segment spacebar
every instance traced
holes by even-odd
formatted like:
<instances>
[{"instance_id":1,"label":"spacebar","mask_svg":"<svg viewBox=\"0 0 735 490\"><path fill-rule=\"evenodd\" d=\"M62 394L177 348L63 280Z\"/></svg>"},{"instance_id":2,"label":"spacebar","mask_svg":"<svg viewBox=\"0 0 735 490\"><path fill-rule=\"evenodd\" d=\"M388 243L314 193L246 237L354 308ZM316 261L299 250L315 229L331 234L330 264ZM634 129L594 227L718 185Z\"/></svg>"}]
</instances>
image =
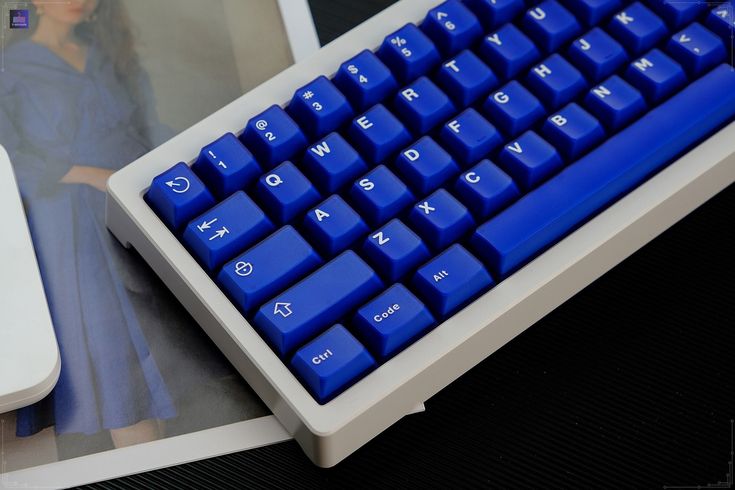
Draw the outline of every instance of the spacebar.
<instances>
[{"instance_id":1,"label":"spacebar","mask_svg":"<svg viewBox=\"0 0 735 490\"><path fill-rule=\"evenodd\" d=\"M709 136L717 129L735 117L735 73L730 66L722 64L622 131L496 216L480 226L470 240L475 253L501 278L507 276L589 219L620 197L633 189L694 145Z\"/></svg>"}]
</instances>

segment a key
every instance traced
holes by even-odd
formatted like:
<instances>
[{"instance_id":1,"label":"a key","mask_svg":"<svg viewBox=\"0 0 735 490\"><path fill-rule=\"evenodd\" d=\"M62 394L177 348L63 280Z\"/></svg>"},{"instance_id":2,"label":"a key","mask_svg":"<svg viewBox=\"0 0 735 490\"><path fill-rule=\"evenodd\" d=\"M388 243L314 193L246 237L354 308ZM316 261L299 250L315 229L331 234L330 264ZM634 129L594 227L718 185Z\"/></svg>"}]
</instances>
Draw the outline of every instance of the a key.
<instances>
[{"instance_id":1,"label":"a key","mask_svg":"<svg viewBox=\"0 0 735 490\"><path fill-rule=\"evenodd\" d=\"M290 221L318 202L321 197L319 193L304 175L291 162L287 161L265 174L259 179L255 189L255 196L271 217L279 224L284 224Z\"/></svg>"},{"instance_id":2,"label":"a key","mask_svg":"<svg viewBox=\"0 0 735 490\"><path fill-rule=\"evenodd\" d=\"M411 135L401 122L380 103L353 120L349 127L348 132L351 141L365 158L372 164L378 163L395 153L411 142Z\"/></svg>"},{"instance_id":3,"label":"a key","mask_svg":"<svg viewBox=\"0 0 735 490\"><path fill-rule=\"evenodd\" d=\"M626 52L620 44L602 30L596 27L572 43L567 52L569 60L582 72L587 79L593 82L597 82L610 76L626 63L628 59Z\"/></svg>"},{"instance_id":4,"label":"a key","mask_svg":"<svg viewBox=\"0 0 735 490\"><path fill-rule=\"evenodd\" d=\"M433 250L440 251L457 241L476 226L474 220L466 207L444 189L440 189L429 196L421 200L413 207L408 216L408 220L412 227Z\"/></svg>"},{"instance_id":5,"label":"a key","mask_svg":"<svg viewBox=\"0 0 735 490\"><path fill-rule=\"evenodd\" d=\"M146 201L168 228L174 231L178 231L193 218L215 204L213 196L201 181L185 163L181 162L154 178L150 188L144 197Z\"/></svg>"},{"instance_id":6,"label":"a key","mask_svg":"<svg viewBox=\"0 0 735 490\"><path fill-rule=\"evenodd\" d=\"M595 25L606 18L621 7L621 0L561 0L565 5L584 25L589 26Z\"/></svg>"},{"instance_id":7,"label":"a key","mask_svg":"<svg viewBox=\"0 0 735 490\"><path fill-rule=\"evenodd\" d=\"M647 2L654 12L658 15L673 29L679 29L697 19L707 8L707 2L704 0L681 1L677 0L648 0Z\"/></svg>"},{"instance_id":8,"label":"a key","mask_svg":"<svg viewBox=\"0 0 735 490\"><path fill-rule=\"evenodd\" d=\"M302 162L301 167L313 184L326 194L331 194L340 190L359 176L367 172L368 167L359 153L352 148L339 133L331 133L306 150Z\"/></svg>"},{"instance_id":9,"label":"a key","mask_svg":"<svg viewBox=\"0 0 735 490\"><path fill-rule=\"evenodd\" d=\"M667 53L683 67L690 77L696 78L726 60L727 52L721 39L717 36L697 23L693 23L670 38L666 46Z\"/></svg>"},{"instance_id":10,"label":"a key","mask_svg":"<svg viewBox=\"0 0 735 490\"><path fill-rule=\"evenodd\" d=\"M464 50L451 59L445 61L436 75L437 82L460 108L469 106L498 85L498 81L491 69L486 65L472 52L468 50Z\"/></svg>"},{"instance_id":11,"label":"a key","mask_svg":"<svg viewBox=\"0 0 735 490\"><path fill-rule=\"evenodd\" d=\"M437 125L449 118L455 111L454 105L447 95L442 92L432 81L425 77L421 77L397 92L393 100L393 106L396 114L401 118L405 125L417 135L424 134Z\"/></svg>"},{"instance_id":12,"label":"a key","mask_svg":"<svg viewBox=\"0 0 735 490\"><path fill-rule=\"evenodd\" d=\"M478 228L471 241L472 248L501 278L507 276L618 198L634 188L681 153L710 134L716 128L735 117L735 73L729 65L723 64L702 77L582 158L565 169L557 176L530 193Z\"/></svg>"},{"instance_id":13,"label":"a key","mask_svg":"<svg viewBox=\"0 0 735 490\"><path fill-rule=\"evenodd\" d=\"M193 220L187 226L183 234L183 241L192 253L209 272L214 272L217 268L236 255L261 239L274 229L273 224L253 201L243 191L238 191L221 203Z\"/></svg>"},{"instance_id":14,"label":"a key","mask_svg":"<svg viewBox=\"0 0 735 490\"><path fill-rule=\"evenodd\" d=\"M523 0L464 0L464 2L475 14L480 21L488 30L510 21L523 11L525 5Z\"/></svg>"},{"instance_id":15,"label":"a key","mask_svg":"<svg viewBox=\"0 0 735 490\"><path fill-rule=\"evenodd\" d=\"M312 138L318 138L336 130L353 116L353 110L345 97L332 83L329 79L322 75L308 84L296 90L288 107L288 111L301 128Z\"/></svg>"},{"instance_id":16,"label":"a key","mask_svg":"<svg viewBox=\"0 0 735 490\"><path fill-rule=\"evenodd\" d=\"M543 118L546 112L540 101L530 92L515 80L510 82L489 96L483 104L483 110L497 127L503 128L504 135L515 136L528 129Z\"/></svg>"},{"instance_id":17,"label":"a key","mask_svg":"<svg viewBox=\"0 0 735 490\"><path fill-rule=\"evenodd\" d=\"M651 104L656 104L676 92L687 83L686 74L680 65L657 49L654 49L642 57L632 62L626 71L625 76L628 82L639 90Z\"/></svg>"},{"instance_id":18,"label":"a key","mask_svg":"<svg viewBox=\"0 0 735 490\"><path fill-rule=\"evenodd\" d=\"M307 212L303 222L304 233L325 257L331 257L345 250L357 240L368 233L368 226L356 212L338 195L333 195L326 200Z\"/></svg>"},{"instance_id":19,"label":"a key","mask_svg":"<svg viewBox=\"0 0 735 490\"><path fill-rule=\"evenodd\" d=\"M378 272L390 283L397 281L431 257L428 248L417 235L398 219L394 219L378 230L369 234L362 247L362 253Z\"/></svg>"},{"instance_id":20,"label":"a key","mask_svg":"<svg viewBox=\"0 0 735 490\"><path fill-rule=\"evenodd\" d=\"M261 307L256 314L253 321L255 325L279 355L283 357L292 352L306 341L315 336L376 294L384 287L377 274L351 250L345 252L323 266L292 287L276 296Z\"/></svg>"},{"instance_id":21,"label":"a key","mask_svg":"<svg viewBox=\"0 0 735 490\"><path fill-rule=\"evenodd\" d=\"M361 53L343 63L338 70L334 78L334 83L347 98L356 110L363 111L373 105L381 102L398 88L398 84L391 72L373 52L364 49Z\"/></svg>"},{"instance_id":22,"label":"a key","mask_svg":"<svg viewBox=\"0 0 735 490\"><path fill-rule=\"evenodd\" d=\"M440 62L439 52L430 39L414 24L406 24L405 26L386 37L377 53L379 57L391 70L397 76L399 83L406 83L427 73Z\"/></svg>"},{"instance_id":23,"label":"a key","mask_svg":"<svg viewBox=\"0 0 735 490\"><path fill-rule=\"evenodd\" d=\"M441 129L439 135L440 140L451 154L463 165L471 164L483 158L501 144L502 138L498 130L473 108L469 108L464 111L446 123Z\"/></svg>"},{"instance_id":24,"label":"a key","mask_svg":"<svg viewBox=\"0 0 735 490\"><path fill-rule=\"evenodd\" d=\"M402 179L408 184L415 194L420 196L429 194L438 188L447 180L459 172L459 167L450 154L446 151L429 136L424 136L399 154L395 163L396 170Z\"/></svg>"},{"instance_id":25,"label":"a key","mask_svg":"<svg viewBox=\"0 0 735 490\"><path fill-rule=\"evenodd\" d=\"M555 109L564 105L571 101L587 87L586 82L581 73L563 58L555 53L538 65L531 69L526 79L528 87L535 93L548 108Z\"/></svg>"},{"instance_id":26,"label":"a key","mask_svg":"<svg viewBox=\"0 0 735 490\"><path fill-rule=\"evenodd\" d=\"M542 134L560 153L568 161L575 160L601 142L605 135L602 125L591 115L585 111L575 103L571 103L553 114L547 119L542 128Z\"/></svg>"},{"instance_id":27,"label":"a key","mask_svg":"<svg viewBox=\"0 0 735 490\"><path fill-rule=\"evenodd\" d=\"M480 23L473 13L458 0L448 0L429 11L421 26L423 30L434 42L437 47L444 56L450 56L469 47L482 36L482 29Z\"/></svg>"},{"instance_id":28,"label":"a key","mask_svg":"<svg viewBox=\"0 0 735 490\"><path fill-rule=\"evenodd\" d=\"M324 404L355 382L375 367L376 363L370 354L351 333L341 325L337 324L298 350L291 361L291 366L320 404Z\"/></svg>"},{"instance_id":29,"label":"a key","mask_svg":"<svg viewBox=\"0 0 735 490\"><path fill-rule=\"evenodd\" d=\"M281 107L274 105L268 109L251 119L247 124L243 133L240 138L247 148L252 151L259 163L265 168L271 168L276 165L291 158L302 151L307 143L306 138L299 127Z\"/></svg>"},{"instance_id":30,"label":"a key","mask_svg":"<svg viewBox=\"0 0 735 490\"><path fill-rule=\"evenodd\" d=\"M725 43L729 43L730 50L734 49L732 38L735 27L735 6L731 0L713 8L708 15L705 22L707 27L720 37Z\"/></svg>"},{"instance_id":31,"label":"a key","mask_svg":"<svg viewBox=\"0 0 735 490\"><path fill-rule=\"evenodd\" d=\"M354 328L371 352L380 360L386 360L401 350L423 334L434 324L435 320L427 308L404 285L396 284L358 310L352 322Z\"/></svg>"},{"instance_id":32,"label":"a key","mask_svg":"<svg viewBox=\"0 0 735 490\"><path fill-rule=\"evenodd\" d=\"M513 178L516 183L524 190L532 189L560 169L563 165L563 161L555 148L533 131L528 131L515 139L508 142L500 152L498 156L498 165Z\"/></svg>"},{"instance_id":33,"label":"a key","mask_svg":"<svg viewBox=\"0 0 735 490\"><path fill-rule=\"evenodd\" d=\"M495 32L484 37L478 49L479 54L496 72L504 80L513 78L522 73L541 57L540 52L534 43L514 25L509 23L503 26Z\"/></svg>"},{"instance_id":34,"label":"a key","mask_svg":"<svg viewBox=\"0 0 735 490\"><path fill-rule=\"evenodd\" d=\"M547 52L554 52L580 33L581 28L574 16L555 0L546 0L529 9L523 17L522 22L523 28L535 41L537 45L542 47Z\"/></svg>"},{"instance_id":35,"label":"a key","mask_svg":"<svg viewBox=\"0 0 735 490\"><path fill-rule=\"evenodd\" d=\"M495 214L520 196L518 188L512 178L488 160L483 160L462 175L457 180L454 187L454 193L473 214L477 220L484 220Z\"/></svg>"},{"instance_id":36,"label":"a key","mask_svg":"<svg viewBox=\"0 0 735 490\"><path fill-rule=\"evenodd\" d=\"M355 182L349 191L349 198L360 214L373 226L379 226L395 216L414 201L414 197L406 185L384 166L380 165Z\"/></svg>"},{"instance_id":37,"label":"a key","mask_svg":"<svg viewBox=\"0 0 735 490\"><path fill-rule=\"evenodd\" d=\"M415 274L411 283L412 289L423 302L441 319L446 318L487 290L494 285L494 280L480 261L473 256L461 245L455 244L420 268Z\"/></svg>"},{"instance_id":38,"label":"a key","mask_svg":"<svg viewBox=\"0 0 735 490\"><path fill-rule=\"evenodd\" d=\"M647 105L642 94L616 75L614 75L607 80L591 89L584 100L585 107L609 129L614 132L619 130L634 120L646 111Z\"/></svg>"},{"instance_id":39,"label":"a key","mask_svg":"<svg viewBox=\"0 0 735 490\"><path fill-rule=\"evenodd\" d=\"M293 284L321 265L322 261L314 250L299 234L294 228L289 225L280 229L250 249L223 266L217 278L218 282L240 309L248 314L274 295Z\"/></svg>"},{"instance_id":40,"label":"a key","mask_svg":"<svg viewBox=\"0 0 735 490\"><path fill-rule=\"evenodd\" d=\"M638 55L652 48L668 34L665 23L646 7L639 2L635 2L614 15L610 21L607 30L614 37L633 55Z\"/></svg>"},{"instance_id":41,"label":"a key","mask_svg":"<svg viewBox=\"0 0 735 490\"><path fill-rule=\"evenodd\" d=\"M239 190L243 190L255 181L262 171L254 157L232 133L227 133L202 149L199 156L192 168L218 198L222 199Z\"/></svg>"}]
</instances>

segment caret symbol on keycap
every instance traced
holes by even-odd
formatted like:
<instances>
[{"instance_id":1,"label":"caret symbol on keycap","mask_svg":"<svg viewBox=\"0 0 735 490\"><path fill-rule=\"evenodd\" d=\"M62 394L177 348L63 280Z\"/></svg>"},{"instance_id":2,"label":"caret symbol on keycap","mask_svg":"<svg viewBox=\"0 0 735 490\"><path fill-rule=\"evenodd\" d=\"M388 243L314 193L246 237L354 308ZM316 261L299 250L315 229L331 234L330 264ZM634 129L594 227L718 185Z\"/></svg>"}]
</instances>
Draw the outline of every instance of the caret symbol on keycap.
<instances>
[{"instance_id":1,"label":"caret symbol on keycap","mask_svg":"<svg viewBox=\"0 0 735 490\"><path fill-rule=\"evenodd\" d=\"M285 318L290 316L293 312L290 307L291 307L291 303L283 302L276 302L274 309L274 315L280 315Z\"/></svg>"}]
</instances>

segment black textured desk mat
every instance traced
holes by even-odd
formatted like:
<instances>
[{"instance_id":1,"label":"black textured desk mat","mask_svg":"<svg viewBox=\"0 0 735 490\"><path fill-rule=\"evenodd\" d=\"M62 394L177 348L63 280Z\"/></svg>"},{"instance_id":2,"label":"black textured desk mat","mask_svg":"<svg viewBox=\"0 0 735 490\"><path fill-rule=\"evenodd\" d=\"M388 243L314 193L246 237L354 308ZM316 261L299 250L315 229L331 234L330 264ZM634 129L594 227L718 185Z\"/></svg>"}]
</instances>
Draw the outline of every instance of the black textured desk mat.
<instances>
[{"instance_id":1,"label":"black textured desk mat","mask_svg":"<svg viewBox=\"0 0 735 490\"><path fill-rule=\"evenodd\" d=\"M89 488L258 488L366 488L437 487L631 489L732 487L731 419L735 418L735 194L734 184L573 298L426 403L428 412L406 418L336 467L325 471L313 466L294 442L287 443L98 484ZM391 1L311 0L322 42L329 41Z\"/></svg>"}]
</instances>

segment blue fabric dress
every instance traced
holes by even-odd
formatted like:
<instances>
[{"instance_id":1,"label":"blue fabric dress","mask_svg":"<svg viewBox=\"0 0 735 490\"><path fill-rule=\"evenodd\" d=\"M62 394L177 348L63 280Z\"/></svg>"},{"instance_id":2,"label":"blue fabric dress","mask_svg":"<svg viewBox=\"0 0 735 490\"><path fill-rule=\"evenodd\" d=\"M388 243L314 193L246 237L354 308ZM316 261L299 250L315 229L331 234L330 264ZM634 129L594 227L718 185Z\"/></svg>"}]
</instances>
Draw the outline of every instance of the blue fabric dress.
<instances>
[{"instance_id":1,"label":"blue fabric dress","mask_svg":"<svg viewBox=\"0 0 735 490\"><path fill-rule=\"evenodd\" d=\"M11 157L25 205L60 349L62 364L60 380L51 396L44 402L18 411L17 435L25 437L53 424L58 433L94 434L102 430L126 427L148 418L166 419L176 416L174 405L148 346L128 293L146 290L145 275L135 272L140 266L112 237L104 226L104 193L86 185L63 184L59 182L74 164L116 170L136 159L169 134L157 123L150 85L142 74L135 98L115 76L111 62L90 46L85 71L80 73L48 49L29 40L13 44L5 53L5 72L0 73L0 141Z\"/></svg>"}]
</instances>

